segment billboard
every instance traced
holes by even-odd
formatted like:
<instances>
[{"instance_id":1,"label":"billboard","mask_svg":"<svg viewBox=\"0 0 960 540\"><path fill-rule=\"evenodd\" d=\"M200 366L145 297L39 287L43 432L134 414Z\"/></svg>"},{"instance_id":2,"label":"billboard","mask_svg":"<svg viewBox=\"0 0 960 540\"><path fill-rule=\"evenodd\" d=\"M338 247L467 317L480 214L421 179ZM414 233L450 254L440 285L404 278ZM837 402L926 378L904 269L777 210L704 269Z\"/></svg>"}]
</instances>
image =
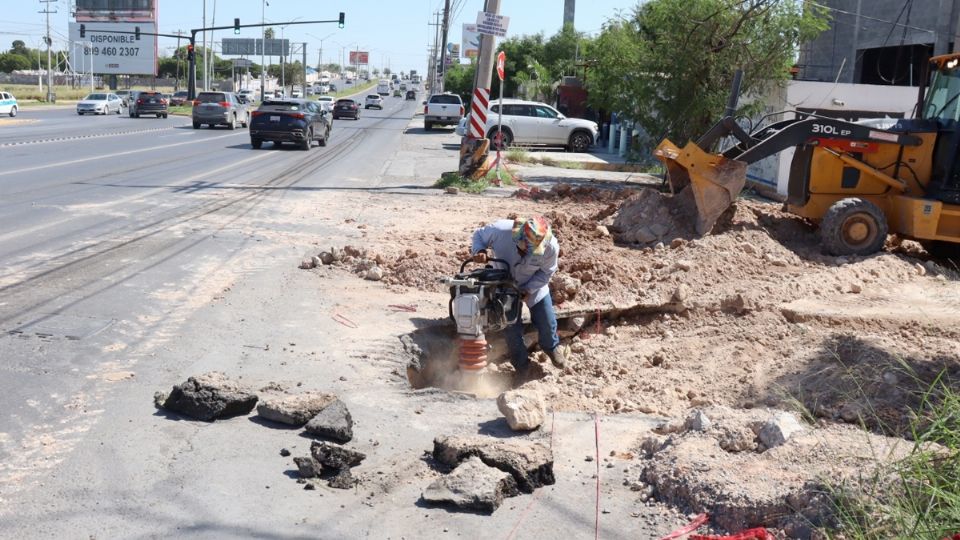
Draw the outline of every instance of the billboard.
<instances>
[{"instance_id":1,"label":"billboard","mask_svg":"<svg viewBox=\"0 0 960 540\"><path fill-rule=\"evenodd\" d=\"M80 23L70 22L69 27L70 42L76 46L70 46L71 64L76 66L87 65L92 58L93 73L103 74L157 75L157 37L146 33L157 33L156 24L149 22L85 22L85 37L80 37ZM143 33L138 41L133 33L136 27ZM119 34L110 32L129 32L132 34Z\"/></svg>"},{"instance_id":2,"label":"billboard","mask_svg":"<svg viewBox=\"0 0 960 540\"><path fill-rule=\"evenodd\" d=\"M76 21L81 22L90 22L94 21L113 22L119 21L128 22L157 22L157 0L74 0Z\"/></svg>"},{"instance_id":3,"label":"billboard","mask_svg":"<svg viewBox=\"0 0 960 540\"><path fill-rule=\"evenodd\" d=\"M349 64L369 64L369 53L365 51L350 51L349 56Z\"/></svg>"},{"instance_id":4,"label":"billboard","mask_svg":"<svg viewBox=\"0 0 960 540\"><path fill-rule=\"evenodd\" d=\"M475 58L479 56L480 42L480 34L478 33L476 24L463 24L462 31L462 53L465 58Z\"/></svg>"}]
</instances>

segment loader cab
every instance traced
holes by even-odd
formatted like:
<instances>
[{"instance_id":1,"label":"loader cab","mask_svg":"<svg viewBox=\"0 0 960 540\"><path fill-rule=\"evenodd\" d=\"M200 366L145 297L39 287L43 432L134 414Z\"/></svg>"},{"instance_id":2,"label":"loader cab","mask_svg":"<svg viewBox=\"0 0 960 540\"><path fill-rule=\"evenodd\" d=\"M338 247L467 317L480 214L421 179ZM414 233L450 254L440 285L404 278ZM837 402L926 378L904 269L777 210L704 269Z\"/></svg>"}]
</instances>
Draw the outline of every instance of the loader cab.
<instances>
[{"instance_id":1,"label":"loader cab","mask_svg":"<svg viewBox=\"0 0 960 540\"><path fill-rule=\"evenodd\" d=\"M951 54L931 58L930 65L932 76L924 97L920 105L919 118L936 126L937 133L937 141L933 150L931 176L927 189L927 196L950 204L960 204L960 162L957 158L960 154L960 54Z\"/></svg>"}]
</instances>

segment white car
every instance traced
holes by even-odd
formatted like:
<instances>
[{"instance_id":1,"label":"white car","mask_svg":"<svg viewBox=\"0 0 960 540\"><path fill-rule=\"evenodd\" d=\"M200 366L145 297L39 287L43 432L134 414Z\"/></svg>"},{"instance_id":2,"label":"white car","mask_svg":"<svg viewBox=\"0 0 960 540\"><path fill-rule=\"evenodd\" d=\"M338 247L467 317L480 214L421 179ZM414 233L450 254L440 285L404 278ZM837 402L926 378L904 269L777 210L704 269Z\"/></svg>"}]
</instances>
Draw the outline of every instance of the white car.
<instances>
[{"instance_id":1,"label":"white car","mask_svg":"<svg viewBox=\"0 0 960 540\"><path fill-rule=\"evenodd\" d=\"M488 112L485 133L495 148L500 109L502 104L502 139L501 148L517 145L564 146L569 152L586 152L596 141L598 134L598 127L596 123L588 120L566 117L551 106L543 103L505 98L502 103L498 101L491 102ZM469 115L459 122L456 133L461 136L465 136L469 119Z\"/></svg>"},{"instance_id":2,"label":"white car","mask_svg":"<svg viewBox=\"0 0 960 540\"><path fill-rule=\"evenodd\" d=\"M18 112L18 103L15 97L11 93L5 92L0 92L0 114L7 114L11 117L15 117Z\"/></svg>"},{"instance_id":3,"label":"white car","mask_svg":"<svg viewBox=\"0 0 960 540\"><path fill-rule=\"evenodd\" d=\"M91 114L101 114L105 115L114 112L119 115L123 107L123 101L117 94L111 93L93 93L88 95L82 100L78 102L76 108L78 115Z\"/></svg>"},{"instance_id":4,"label":"white car","mask_svg":"<svg viewBox=\"0 0 960 540\"><path fill-rule=\"evenodd\" d=\"M317 102L326 110L331 113L335 100L332 96L321 96L317 98Z\"/></svg>"},{"instance_id":5,"label":"white car","mask_svg":"<svg viewBox=\"0 0 960 540\"><path fill-rule=\"evenodd\" d=\"M364 109L376 108L382 111L383 107L383 100L381 96L377 94L372 94L366 96Z\"/></svg>"}]
</instances>

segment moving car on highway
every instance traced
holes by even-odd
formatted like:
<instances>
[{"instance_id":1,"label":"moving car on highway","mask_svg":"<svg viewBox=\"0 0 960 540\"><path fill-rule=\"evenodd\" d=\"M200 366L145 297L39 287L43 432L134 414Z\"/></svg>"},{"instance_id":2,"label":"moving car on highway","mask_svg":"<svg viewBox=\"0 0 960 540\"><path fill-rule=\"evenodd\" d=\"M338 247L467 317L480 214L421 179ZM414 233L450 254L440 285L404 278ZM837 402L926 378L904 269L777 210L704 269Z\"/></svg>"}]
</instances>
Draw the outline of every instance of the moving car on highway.
<instances>
[{"instance_id":1,"label":"moving car on highway","mask_svg":"<svg viewBox=\"0 0 960 540\"><path fill-rule=\"evenodd\" d=\"M594 143L598 133L597 123L588 120L566 117L555 109L544 103L511 99L505 99L501 101L491 102L484 130L493 147L497 147L498 120L501 106L503 110L502 121L502 140L500 144L501 149L517 144L526 145L562 146L571 152L586 152ZM469 120L469 115L458 124L457 135L465 136Z\"/></svg>"},{"instance_id":2,"label":"moving car on highway","mask_svg":"<svg viewBox=\"0 0 960 540\"><path fill-rule=\"evenodd\" d=\"M328 112L332 112L334 105L335 99L331 96L321 96L317 98L318 104L322 105L324 109L328 111Z\"/></svg>"},{"instance_id":3,"label":"moving car on highway","mask_svg":"<svg viewBox=\"0 0 960 540\"><path fill-rule=\"evenodd\" d=\"M319 146L325 146L330 136L332 125L329 114L318 102L302 99L271 100L262 104L253 114L250 130L251 146L255 149L259 149L264 141L271 141L277 146L284 142L295 142L304 150L310 150L313 141L319 141Z\"/></svg>"},{"instance_id":4,"label":"moving car on highway","mask_svg":"<svg viewBox=\"0 0 960 540\"><path fill-rule=\"evenodd\" d=\"M187 100L189 95L187 91L179 91L174 93L169 103L170 106L179 106L185 104Z\"/></svg>"},{"instance_id":5,"label":"moving car on highway","mask_svg":"<svg viewBox=\"0 0 960 540\"><path fill-rule=\"evenodd\" d=\"M255 99L255 94L254 90L248 89L242 89L237 94L238 98L244 103L247 104L252 103Z\"/></svg>"},{"instance_id":6,"label":"moving car on highway","mask_svg":"<svg viewBox=\"0 0 960 540\"><path fill-rule=\"evenodd\" d=\"M382 110L383 108L383 100L381 96L377 94L366 95L364 109L376 108Z\"/></svg>"},{"instance_id":7,"label":"moving car on highway","mask_svg":"<svg viewBox=\"0 0 960 540\"><path fill-rule=\"evenodd\" d=\"M333 112L333 119L337 119L343 117L351 117L356 120L359 120L360 112L360 107L358 102L348 98L343 98L336 101Z\"/></svg>"},{"instance_id":8,"label":"moving car on highway","mask_svg":"<svg viewBox=\"0 0 960 540\"><path fill-rule=\"evenodd\" d=\"M138 92L139 91L133 90L118 90L114 93L122 100L124 108L128 108Z\"/></svg>"},{"instance_id":9,"label":"moving car on highway","mask_svg":"<svg viewBox=\"0 0 960 540\"><path fill-rule=\"evenodd\" d=\"M101 114L105 115L111 112L115 112L117 114L121 114L123 103L122 99L117 95L113 93L92 93L87 95L84 99L78 102L76 108L78 115L91 114Z\"/></svg>"},{"instance_id":10,"label":"moving car on highway","mask_svg":"<svg viewBox=\"0 0 960 540\"><path fill-rule=\"evenodd\" d=\"M205 123L212 128L217 125L225 125L230 129L236 129L239 123L246 128L250 121L250 112L246 104L242 103L233 92L200 92L193 103L192 114L193 129L198 129Z\"/></svg>"},{"instance_id":11,"label":"moving car on highway","mask_svg":"<svg viewBox=\"0 0 960 540\"><path fill-rule=\"evenodd\" d=\"M11 117L15 117L18 112L18 103L15 97L10 92L0 92L0 114L7 114Z\"/></svg>"},{"instance_id":12,"label":"moving car on highway","mask_svg":"<svg viewBox=\"0 0 960 540\"><path fill-rule=\"evenodd\" d=\"M137 118L142 114L155 114L157 118L168 118L168 100L160 92L144 91L138 94L134 102L135 112L131 112L129 116Z\"/></svg>"},{"instance_id":13,"label":"moving car on highway","mask_svg":"<svg viewBox=\"0 0 960 540\"><path fill-rule=\"evenodd\" d=\"M416 100L416 92L413 90L407 90L405 100Z\"/></svg>"}]
</instances>

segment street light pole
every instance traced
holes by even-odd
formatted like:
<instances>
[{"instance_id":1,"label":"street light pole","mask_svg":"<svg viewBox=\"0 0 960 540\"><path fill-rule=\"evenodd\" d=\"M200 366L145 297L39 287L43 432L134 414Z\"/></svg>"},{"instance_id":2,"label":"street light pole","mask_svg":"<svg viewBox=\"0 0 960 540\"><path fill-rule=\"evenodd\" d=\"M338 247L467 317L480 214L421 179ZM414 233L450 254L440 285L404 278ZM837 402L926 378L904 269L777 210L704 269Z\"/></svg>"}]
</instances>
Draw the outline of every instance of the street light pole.
<instances>
[{"instance_id":1,"label":"street light pole","mask_svg":"<svg viewBox=\"0 0 960 540\"><path fill-rule=\"evenodd\" d=\"M261 64L260 79L261 101L264 101L265 91L265 75L266 71L265 60L265 50L266 46L265 41L265 10L266 0L262 0L262 15L261 28L262 32L261 47Z\"/></svg>"},{"instance_id":2,"label":"street light pole","mask_svg":"<svg viewBox=\"0 0 960 540\"><path fill-rule=\"evenodd\" d=\"M52 89L52 66L51 49L52 41L50 35L50 19L49 15L52 13L57 13L57 11L50 11L50 3L55 3L59 0L40 0L42 4L46 4L42 13L46 14L46 30L45 41L47 45L47 90L46 99L48 103L54 101L54 95Z\"/></svg>"}]
</instances>

